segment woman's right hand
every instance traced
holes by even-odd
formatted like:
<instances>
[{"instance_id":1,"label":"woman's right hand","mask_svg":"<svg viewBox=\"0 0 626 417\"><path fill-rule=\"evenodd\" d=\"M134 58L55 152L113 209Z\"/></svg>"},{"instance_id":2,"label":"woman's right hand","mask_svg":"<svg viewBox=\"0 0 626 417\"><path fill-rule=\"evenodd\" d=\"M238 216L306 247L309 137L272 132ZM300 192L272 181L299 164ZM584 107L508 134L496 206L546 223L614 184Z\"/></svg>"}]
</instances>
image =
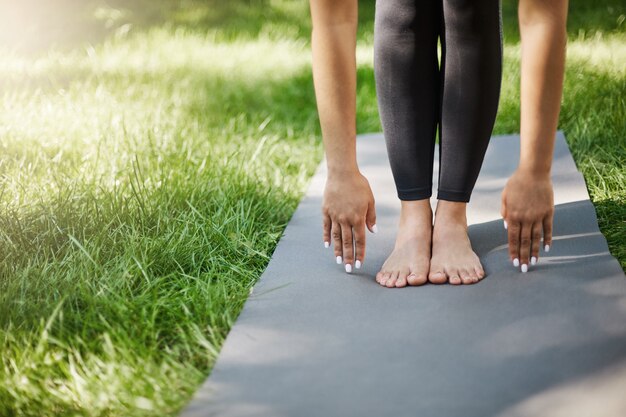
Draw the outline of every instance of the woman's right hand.
<instances>
[{"instance_id":1,"label":"woman's right hand","mask_svg":"<svg viewBox=\"0 0 626 417\"><path fill-rule=\"evenodd\" d=\"M377 233L375 207L375 200L368 181L360 172L356 171L354 173L337 175L328 173L322 204L323 226L323 236L325 247L329 247L332 240L337 263L344 263L346 272L352 272L352 262L356 268L360 268L365 256L366 237L365 226L373 233Z\"/></svg>"}]
</instances>

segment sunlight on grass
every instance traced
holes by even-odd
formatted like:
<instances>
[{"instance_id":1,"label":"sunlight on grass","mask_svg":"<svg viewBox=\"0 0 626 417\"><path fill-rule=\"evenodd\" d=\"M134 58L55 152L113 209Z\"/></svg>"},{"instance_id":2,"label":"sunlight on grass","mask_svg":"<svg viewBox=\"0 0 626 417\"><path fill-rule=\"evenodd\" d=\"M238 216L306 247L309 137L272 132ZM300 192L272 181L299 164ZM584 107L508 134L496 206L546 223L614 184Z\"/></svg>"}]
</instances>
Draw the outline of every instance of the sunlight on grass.
<instances>
[{"instance_id":1,"label":"sunlight on grass","mask_svg":"<svg viewBox=\"0 0 626 417\"><path fill-rule=\"evenodd\" d=\"M0 363L0 414L30 415L60 414L101 415L174 415L209 370L226 333L256 278L260 275L321 154L310 71L310 52L301 40L241 39L226 44L191 30L154 28L121 38L114 37L97 46L31 56L5 50L0 69L2 99L0 103L0 344L3 354Z\"/></svg>"},{"instance_id":2,"label":"sunlight on grass","mask_svg":"<svg viewBox=\"0 0 626 417\"><path fill-rule=\"evenodd\" d=\"M154 29L120 41L106 42L97 49L90 47L85 50L75 50L68 53L52 52L43 57L33 59L13 54L9 50L1 51L5 58L0 64L0 74L14 82L24 77L39 77L52 75L67 76L91 75L96 76L117 74L128 76L167 74L173 75L176 70L194 71L210 76L216 74L227 74L234 77L241 76L251 77L251 81L293 75L294 71L302 70L310 61L310 54L304 42L295 40L271 40L263 37L252 41L243 40L220 44L209 36L202 36L182 30L172 31L161 29Z\"/></svg>"}]
</instances>

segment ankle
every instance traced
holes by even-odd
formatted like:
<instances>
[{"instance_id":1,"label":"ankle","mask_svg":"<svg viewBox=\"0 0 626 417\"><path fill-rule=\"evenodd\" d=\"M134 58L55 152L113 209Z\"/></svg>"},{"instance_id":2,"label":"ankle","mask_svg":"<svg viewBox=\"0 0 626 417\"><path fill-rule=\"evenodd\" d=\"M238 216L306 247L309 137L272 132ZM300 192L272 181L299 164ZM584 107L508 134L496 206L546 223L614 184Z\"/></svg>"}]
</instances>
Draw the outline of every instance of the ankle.
<instances>
[{"instance_id":1,"label":"ankle","mask_svg":"<svg viewBox=\"0 0 626 417\"><path fill-rule=\"evenodd\" d=\"M467 227L467 217L466 213L467 209L467 203L463 202L457 202L442 200L438 200L435 216L435 224L440 223L457 225L457 223Z\"/></svg>"},{"instance_id":2,"label":"ankle","mask_svg":"<svg viewBox=\"0 0 626 417\"><path fill-rule=\"evenodd\" d=\"M431 213L432 211L429 199L422 199L420 200L401 200L401 212L414 213L427 213L425 212Z\"/></svg>"},{"instance_id":3,"label":"ankle","mask_svg":"<svg viewBox=\"0 0 626 417\"><path fill-rule=\"evenodd\" d=\"M420 200L401 200L401 207L400 222L421 222L428 220L432 225L432 219L433 215L432 210L429 199L424 199Z\"/></svg>"}]
</instances>

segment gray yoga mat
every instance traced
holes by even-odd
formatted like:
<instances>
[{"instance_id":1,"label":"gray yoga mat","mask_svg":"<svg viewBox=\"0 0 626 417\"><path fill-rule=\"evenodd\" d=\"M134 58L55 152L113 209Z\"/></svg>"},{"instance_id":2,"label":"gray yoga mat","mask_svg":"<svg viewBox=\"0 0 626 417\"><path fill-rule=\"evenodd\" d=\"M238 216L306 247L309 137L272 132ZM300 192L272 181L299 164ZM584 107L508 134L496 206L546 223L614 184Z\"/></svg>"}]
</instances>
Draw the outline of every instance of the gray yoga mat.
<instances>
[{"instance_id":1,"label":"gray yoga mat","mask_svg":"<svg viewBox=\"0 0 626 417\"><path fill-rule=\"evenodd\" d=\"M226 340L212 373L181 416L294 416L365 416L486 417L626 416L626 279L618 262L609 253L581 174L577 170L562 133L558 132L552 172L555 190L554 242L550 253L541 253L539 263L523 275L508 262L505 230L499 214L501 189L519 161L519 136L493 136L469 207L470 237L488 275L481 283L469 286L433 285L395 289L381 288L373 278L393 246L400 206L390 172L382 134L358 136L357 145L359 165L372 187L376 199L378 234L368 234L366 258L363 267L350 275L335 261L332 250L323 248L321 233L321 201L325 179L325 161L321 163L262 276Z\"/></svg>"}]
</instances>

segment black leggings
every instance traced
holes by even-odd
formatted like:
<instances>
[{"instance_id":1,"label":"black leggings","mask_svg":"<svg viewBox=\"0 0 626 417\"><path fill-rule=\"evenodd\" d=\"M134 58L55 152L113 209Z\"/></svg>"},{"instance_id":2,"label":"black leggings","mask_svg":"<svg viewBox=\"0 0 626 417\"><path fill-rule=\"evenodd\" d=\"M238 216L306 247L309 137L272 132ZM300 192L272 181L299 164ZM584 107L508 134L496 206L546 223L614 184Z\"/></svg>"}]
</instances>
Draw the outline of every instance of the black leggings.
<instances>
[{"instance_id":1,"label":"black leggings","mask_svg":"<svg viewBox=\"0 0 626 417\"><path fill-rule=\"evenodd\" d=\"M440 145L438 199L453 201L468 202L480 170L493 128L499 100L502 69L502 42L500 0L376 0L374 42L374 69L379 110L391 167L399 199L404 200L416 200L428 198L432 195L432 177L435 139L438 126ZM436 50L440 38L442 56L440 66Z\"/></svg>"}]
</instances>

